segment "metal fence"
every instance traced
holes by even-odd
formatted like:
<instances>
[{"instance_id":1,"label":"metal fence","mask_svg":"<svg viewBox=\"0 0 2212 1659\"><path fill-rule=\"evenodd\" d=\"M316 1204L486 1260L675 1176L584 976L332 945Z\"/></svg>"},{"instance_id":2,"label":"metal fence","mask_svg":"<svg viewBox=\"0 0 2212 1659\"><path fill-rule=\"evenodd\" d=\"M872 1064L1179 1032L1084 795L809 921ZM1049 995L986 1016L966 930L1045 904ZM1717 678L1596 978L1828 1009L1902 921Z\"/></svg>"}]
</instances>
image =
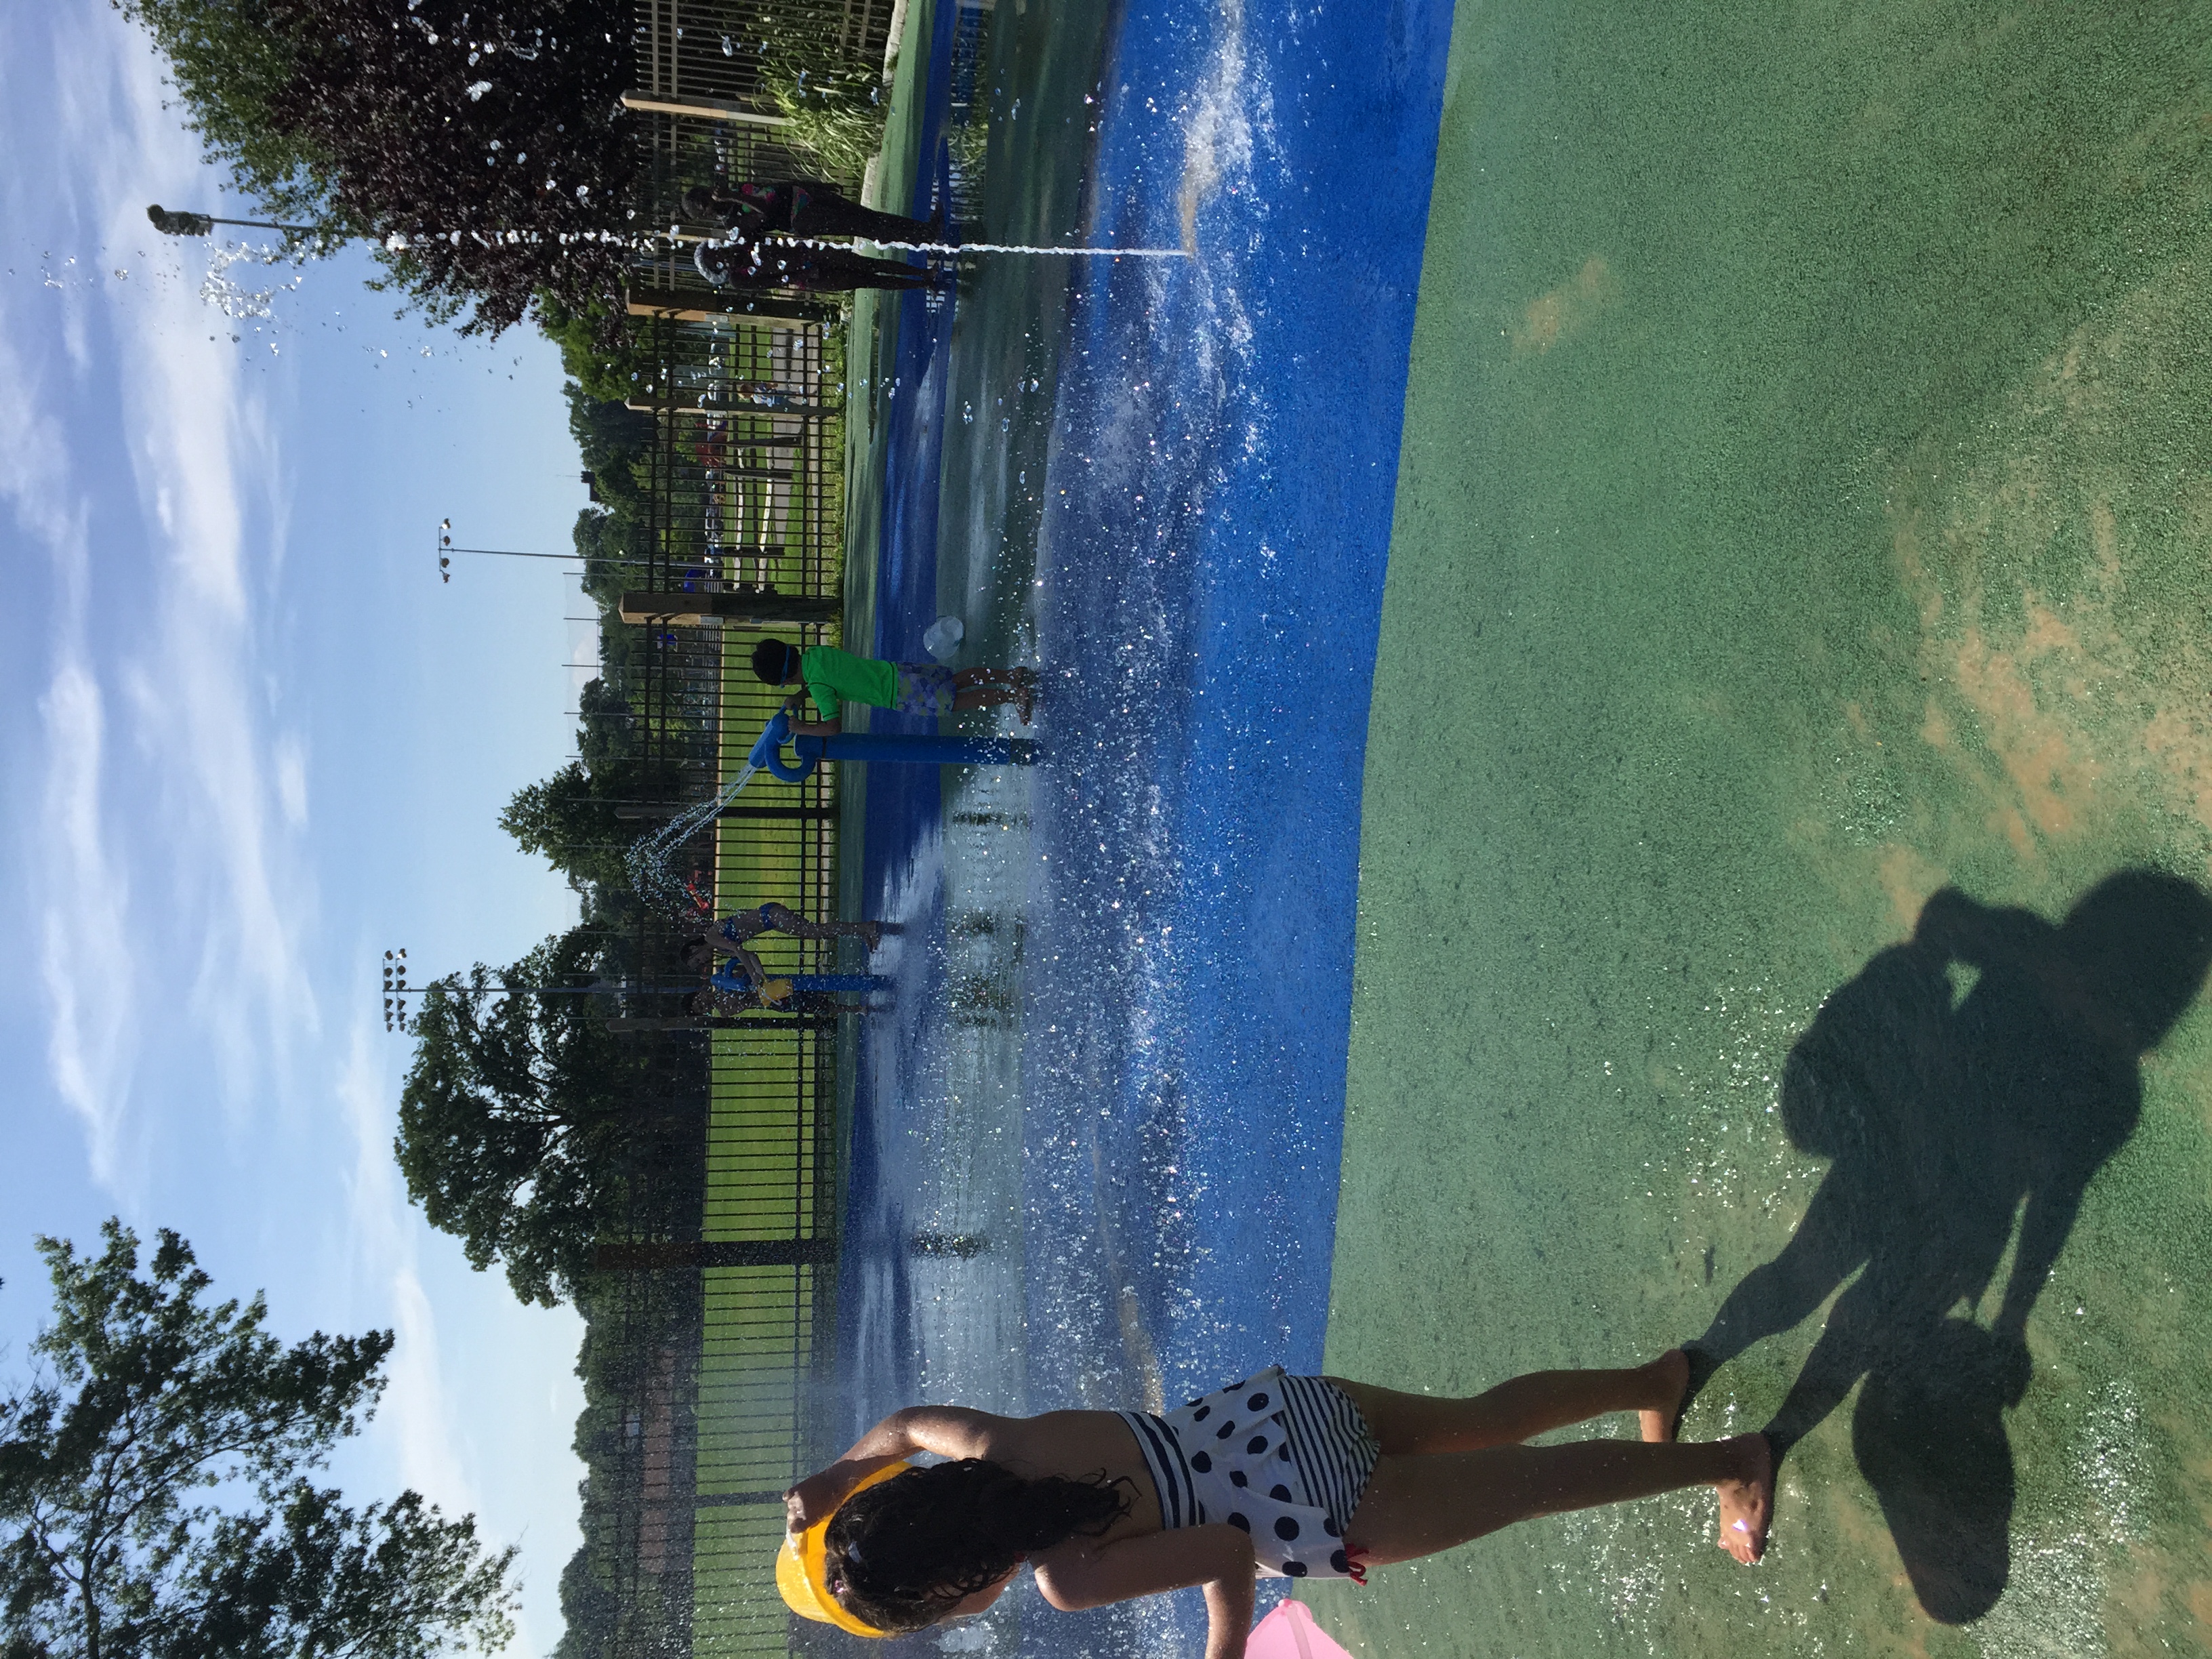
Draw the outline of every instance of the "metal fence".
<instances>
[{"instance_id":1,"label":"metal fence","mask_svg":"<svg viewBox=\"0 0 2212 1659\"><path fill-rule=\"evenodd\" d=\"M672 1358L636 1370L623 1409L636 1424L638 1468L625 1471L600 1534L617 1556L611 1587L625 1609L610 1659L659 1659L672 1648L721 1659L787 1653L793 1636L769 1570L781 1522L780 1494L821 1449L811 1380L827 1362L835 1279L835 1018L751 1012L732 1020L699 1018L679 995L649 993L624 1004L624 1023L641 1042L690 1046L706 1098L703 1167L696 1226L655 1224L610 1240L632 1279L690 1286L696 1316L651 1339ZM601 673L617 693L604 718L629 723L628 743L655 792L623 811L639 826L708 797L738 769L781 696L751 673L752 646L769 634L803 645L832 637L842 601L843 454L840 347L820 319L663 313L636 319L637 406L653 414L653 441L637 470L646 520L620 606L602 621ZM834 915L837 838L835 769L821 769L799 786L761 779L672 858L672 869L723 915L775 900L813 917ZM639 907L630 950L639 985L680 985L681 918ZM766 933L750 943L774 972L834 969L836 944Z\"/></svg>"},{"instance_id":2,"label":"metal fence","mask_svg":"<svg viewBox=\"0 0 2212 1659\"><path fill-rule=\"evenodd\" d=\"M631 401L658 416L648 489L653 513L653 575L685 592L717 583L735 587L765 584L785 594L836 603L842 573L843 522L842 347L818 320L709 315L694 319L660 314L639 320L647 375Z\"/></svg>"},{"instance_id":3,"label":"metal fence","mask_svg":"<svg viewBox=\"0 0 2212 1659\"><path fill-rule=\"evenodd\" d=\"M631 97L632 106L708 112L742 122L775 114L763 102L763 64L774 55L799 50L823 68L880 67L886 55L894 0L639 0L637 31L641 90Z\"/></svg>"},{"instance_id":4,"label":"metal fence","mask_svg":"<svg viewBox=\"0 0 2212 1659\"><path fill-rule=\"evenodd\" d=\"M837 315L836 305L789 292L719 288L703 280L693 264L693 243L723 234L720 227L691 221L681 206L691 186L750 180L824 179L857 197L864 181L856 169L842 169L791 138L796 124L779 108L770 78L803 64L817 88L828 82L875 87L885 61L895 0L637 0L635 84L622 101L643 117L644 165L635 200L647 226L676 233L640 252L634 264L629 305L631 313L676 313L692 321L719 313L823 321Z\"/></svg>"}]
</instances>

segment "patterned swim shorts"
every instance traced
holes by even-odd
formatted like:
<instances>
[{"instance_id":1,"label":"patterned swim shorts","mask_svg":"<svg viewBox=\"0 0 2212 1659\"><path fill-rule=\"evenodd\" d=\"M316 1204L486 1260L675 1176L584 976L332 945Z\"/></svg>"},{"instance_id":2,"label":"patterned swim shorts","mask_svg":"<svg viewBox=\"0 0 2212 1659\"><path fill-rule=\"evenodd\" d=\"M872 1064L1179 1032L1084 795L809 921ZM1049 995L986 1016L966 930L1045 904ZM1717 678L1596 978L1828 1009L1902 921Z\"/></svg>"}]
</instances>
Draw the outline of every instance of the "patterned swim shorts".
<instances>
[{"instance_id":1,"label":"patterned swim shorts","mask_svg":"<svg viewBox=\"0 0 2212 1659\"><path fill-rule=\"evenodd\" d=\"M896 713L937 717L953 714L957 690L953 670L936 663L897 663L897 699L894 706Z\"/></svg>"}]
</instances>

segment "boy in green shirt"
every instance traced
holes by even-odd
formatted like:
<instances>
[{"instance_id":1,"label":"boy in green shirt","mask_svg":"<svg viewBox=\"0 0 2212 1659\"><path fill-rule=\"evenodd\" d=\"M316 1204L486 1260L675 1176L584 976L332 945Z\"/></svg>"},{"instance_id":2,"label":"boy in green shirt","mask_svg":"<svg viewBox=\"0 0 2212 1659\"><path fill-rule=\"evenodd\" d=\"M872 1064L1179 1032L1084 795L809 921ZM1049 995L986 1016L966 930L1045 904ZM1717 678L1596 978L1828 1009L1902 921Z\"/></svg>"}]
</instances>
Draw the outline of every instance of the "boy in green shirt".
<instances>
[{"instance_id":1,"label":"boy in green shirt","mask_svg":"<svg viewBox=\"0 0 2212 1659\"><path fill-rule=\"evenodd\" d=\"M952 670L935 663L905 663L860 657L832 646L799 647L769 638L756 646L751 664L757 677L770 686L801 682L804 696L794 696L786 705L796 716L810 697L823 719L817 720L792 720L791 730L794 735L830 735L842 731L842 704L853 702L918 715L942 715L1012 702L1023 725L1030 722L1036 689L1036 673L1029 668Z\"/></svg>"}]
</instances>

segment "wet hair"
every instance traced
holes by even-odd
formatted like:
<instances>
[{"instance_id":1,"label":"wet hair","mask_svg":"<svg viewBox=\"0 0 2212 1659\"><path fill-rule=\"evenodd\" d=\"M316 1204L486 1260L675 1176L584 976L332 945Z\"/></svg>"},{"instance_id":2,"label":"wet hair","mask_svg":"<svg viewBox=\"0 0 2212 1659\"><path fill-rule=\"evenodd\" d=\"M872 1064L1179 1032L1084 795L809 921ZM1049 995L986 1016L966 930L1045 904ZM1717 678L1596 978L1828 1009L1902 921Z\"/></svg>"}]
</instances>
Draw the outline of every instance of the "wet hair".
<instances>
[{"instance_id":1,"label":"wet hair","mask_svg":"<svg viewBox=\"0 0 2212 1659\"><path fill-rule=\"evenodd\" d=\"M1130 1502L1124 1479L1048 1477L1027 1480L996 1462L971 1458L915 1469L853 1495L836 1513L825 1534L827 1586L848 1610L879 1630L902 1633L923 1629L947 1616L962 1600L1002 1580L1022 1559L1051 1548L1073 1536L1100 1536L1127 1511Z\"/></svg>"},{"instance_id":2,"label":"wet hair","mask_svg":"<svg viewBox=\"0 0 2212 1659\"><path fill-rule=\"evenodd\" d=\"M714 186L700 184L686 190L682 198L682 206L686 216L695 221L719 220L720 216Z\"/></svg>"},{"instance_id":3,"label":"wet hair","mask_svg":"<svg viewBox=\"0 0 2212 1659\"><path fill-rule=\"evenodd\" d=\"M799 652L783 641L765 638L756 645L750 659L753 671L760 680L772 685L785 684L797 670Z\"/></svg>"},{"instance_id":4,"label":"wet hair","mask_svg":"<svg viewBox=\"0 0 2212 1659\"><path fill-rule=\"evenodd\" d=\"M676 952L678 962L689 963L694 951L706 951L712 955L708 940L702 935L695 935L682 941L678 945Z\"/></svg>"}]
</instances>

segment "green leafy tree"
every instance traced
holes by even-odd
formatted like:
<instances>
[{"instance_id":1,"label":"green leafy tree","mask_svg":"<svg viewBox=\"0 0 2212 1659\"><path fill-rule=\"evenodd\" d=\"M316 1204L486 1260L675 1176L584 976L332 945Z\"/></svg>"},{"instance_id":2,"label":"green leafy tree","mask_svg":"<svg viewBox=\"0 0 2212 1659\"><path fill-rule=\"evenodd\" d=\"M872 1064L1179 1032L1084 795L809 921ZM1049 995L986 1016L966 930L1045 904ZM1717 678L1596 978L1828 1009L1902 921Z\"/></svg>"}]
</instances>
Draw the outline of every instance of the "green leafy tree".
<instances>
[{"instance_id":1,"label":"green leafy tree","mask_svg":"<svg viewBox=\"0 0 2212 1659\"><path fill-rule=\"evenodd\" d=\"M146 28L168 65L170 82L181 99L188 121L212 155L228 166L234 182L280 221L314 222L338 240L354 233L336 214L328 195L334 159L313 148L303 133L278 117L277 107L299 71L297 52L267 0L113 0L118 11Z\"/></svg>"},{"instance_id":2,"label":"green leafy tree","mask_svg":"<svg viewBox=\"0 0 2212 1659\"><path fill-rule=\"evenodd\" d=\"M634 119L621 106L632 18L627 0L113 0L154 37L195 127L240 189L289 222L307 222L322 234L296 246L323 252L349 238L372 239L388 278L434 320L462 319L464 332L498 331L524 319L542 293L559 298L565 314L592 318L611 339L617 331L640 155Z\"/></svg>"},{"instance_id":3,"label":"green leafy tree","mask_svg":"<svg viewBox=\"0 0 2212 1659\"><path fill-rule=\"evenodd\" d=\"M607 796L582 763L572 761L548 778L519 789L501 813L500 823L525 850L542 855L575 884L620 885L627 879L623 863L623 848L649 826L617 817ZM586 690L603 684L593 680Z\"/></svg>"},{"instance_id":4,"label":"green leafy tree","mask_svg":"<svg viewBox=\"0 0 2212 1659\"><path fill-rule=\"evenodd\" d=\"M559 1591L565 1628L555 1651L554 1659L596 1659L616 1651L620 1631L620 1602L609 1581L612 1576L603 1559L605 1553L588 1540L575 1552L562 1574Z\"/></svg>"},{"instance_id":5,"label":"green leafy tree","mask_svg":"<svg viewBox=\"0 0 2212 1659\"><path fill-rule=\"evenodd\" d=\"M642 562L648 540L639 527L644 514L623 510L638 489L626 468L617 473L601 474L601 500L618 504L615 512L591 507L580 513L572 532L572 543L584 566L580 586L605 613L618 611L622 592L640 586L647 568Z\"/></svg>"},{"instance_id":6,"label":"green leafy tree","mask_svg":"<svg viewBox=\"0 0 2212 1659\"><path fill-rule=\"evenodd\" d=\"M447 1522L414 1492L356 1510L307 1478L374 1411L392 1339L387 1331L283 1344L266 1332L264 1300L209 1302L210 1280L181 1237L165 1230L144 1273L137 1236L111 1219L99 1255L79 1255L68 1241L39 1239L53 1286L53 1321L32 1344L33 1378L0 1401L0 1638L9 1656L89 1659L424 1659L470 1644L495 1650L511 1638L513 1550L486 1553L470 1517Z\"/></svg>"},{"instance_id":7,"label":"green leafy tree","mask_svg":"<svg viewBox=\"0 0 2212 1659\"><path fill-rule=\"evenodd\" d=\"M623 807L671 800L681 788L678 769L665 760L639 754L640 722L623 693L605 678L587 682L580 696L580 761L572 761L548 778L518 789L501 815L500 823L526 851L540 854L580 890L594 884L613 891L631 886L624 860L635 842L658 826L653 823L618 815Z\"/></svg>"},{"instance_id":8,"label":"green leafy tree","mask_svg":"<svg viewBox=\"0 0 2212 1659\"><path fill-rule=\"evenodd\" d=\"M641 395L648 382L648 362L637 349L623 309L599 301L572 307L557 294L547 293L540 296L536 312L540 328L560 348L564 370L587 399L605 403L625 412L628 399Z\"/></svg>"},{"instance_id":9,"label":"green leafy tree","mask_svg":"<svg viewBox=\"0 0 2212 1659\"><path fill-rule=\"evenodd\" d=\"M590 1270L596 1234L643 1191L673 1196L667 1173L695 1162L704 1102L683 1100L667 1051L610 1031L596 996L539 994L526 988L586 988L598 974L600 942L592 932L580 928L554 938L497 975L482 963L428 987L415 1024L418 1045L403 1090L396 1152L410 1193L433 1225L458 1237L471 1265L481 1270L499 1260L520 1299L549 1305L574 1291Z\"/></svg>"}]
</instances>

